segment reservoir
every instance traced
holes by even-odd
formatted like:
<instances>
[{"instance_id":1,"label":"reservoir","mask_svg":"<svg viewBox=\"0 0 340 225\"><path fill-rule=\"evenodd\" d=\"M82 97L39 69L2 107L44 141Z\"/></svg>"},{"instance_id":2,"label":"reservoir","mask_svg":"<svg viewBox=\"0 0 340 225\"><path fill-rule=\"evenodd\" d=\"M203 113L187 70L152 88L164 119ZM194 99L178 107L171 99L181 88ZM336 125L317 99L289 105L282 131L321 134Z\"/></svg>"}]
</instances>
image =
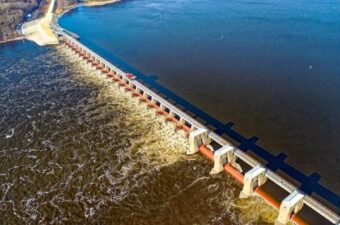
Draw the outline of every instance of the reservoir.
<instances>
[{"instance_id":1,"label":"reservoir","mask_svg":"<svg viewBox=\"0 0 340 225\"><path fill-rule=\"evenodd\" d=\"M312 175L319 178L318 182L340 195L339 169L340 99L340 2L331 0L321 1L293 1L249 0L244 1L206 0L140 0L93 8L84 7L78 8L60 18L60 25L80 35L83 43L128 71L143 75L168 89L224 124L234 124L233 128L248 138L255 136L259 139L257 143L273 155L280 155L284 157L284 161L308 176Z\"/></svg>"}]
</instances>

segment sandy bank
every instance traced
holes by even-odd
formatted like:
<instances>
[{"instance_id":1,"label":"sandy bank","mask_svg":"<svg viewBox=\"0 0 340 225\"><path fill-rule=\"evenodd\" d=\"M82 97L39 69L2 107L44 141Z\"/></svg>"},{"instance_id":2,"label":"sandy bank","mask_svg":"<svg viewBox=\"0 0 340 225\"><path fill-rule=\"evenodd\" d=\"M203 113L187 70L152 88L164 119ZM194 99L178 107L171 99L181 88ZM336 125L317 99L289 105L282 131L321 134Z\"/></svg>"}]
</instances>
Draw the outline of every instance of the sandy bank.
<instances>
[{"instance_id":1,"label":"sandy bank","mask_svg":"<svg viewBox=\"0 0 340 225\"><path fill-rule=\"evenodd\" d=\"M90 2L92 1L84 3L84 6L99 6L108 4L120 2L120 0L109 0L105 1L96 1Z\"/></svg>"},{"instance_id":2,"label":"sandy bank","mask_svg":"<svg viewBox=\"0 0 340 225\"><path fill-rule=\"evenodd\" d=\"M102 1L90 1L74 5L73 4L67 7L62 9L58 8L56 9L56 13L58 16L59 17L63 16L64 14L78 7L85 6L91 7L96 6L101 6L109 4L117 3L121 1L122 0L106 0Z\"/></svg>"},{"instance_id":3,"label":"sandy bank","mask_svg":"<svg viewBox=\"0 0 340 225\"><path fill-rule=\"evenodd\" d=\"M0 40L0 44L11 42L12 42L25 39L25 37L24 36L20 36L18 37L9 39L1 41Z\"/></svg>"},{"instance_id":4,"label":"sandy bank","mask_svg":"<svg viewBox=\"0 0 340 225\"><path fill-rule=\"evenodd\" d=\"M51 30L50 25L53 15L53 11L56 1L57 0L51 0L48 10L45 15L44 17L25 23L23 25L21 29L22 30L22 34L25 35L26 39L33 41L39 45L41 46L44 45L51 45L58 44L59 42L57 38L53 33Z\"/></svg>"}]
</instances>

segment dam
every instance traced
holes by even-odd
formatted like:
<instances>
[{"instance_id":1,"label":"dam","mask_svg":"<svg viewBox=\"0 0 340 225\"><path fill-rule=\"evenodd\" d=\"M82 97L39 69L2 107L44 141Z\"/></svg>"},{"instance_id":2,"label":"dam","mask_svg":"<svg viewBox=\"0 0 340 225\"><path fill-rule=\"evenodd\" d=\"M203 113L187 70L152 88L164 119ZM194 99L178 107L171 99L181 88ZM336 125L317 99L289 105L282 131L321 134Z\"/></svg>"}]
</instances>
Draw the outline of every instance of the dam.
<instances>
[{"instance_id":1,"label":"dam","mask_svg":"<svg viewBox=\"0 0 340 225\"><path fill-rule=\"evenodd\" d=\"M337 41L340 4L331 1L274 2L270 0L254 1L217 1L147 0L123 2L96 8L77 7L50 25L50 17L27 25L27 38L40 45L53 44L51 37L61 45L40 47L29 41L20 41L0 46L0 171L0 214L0 224L60 224L179 225L183 224L236 225L304 224L313 225L330 225L339 223L339 188L338 119L340 90L337 61L339 61Z\"/></svg>"},{"instance_id":2,"label":"dam","mask_svg":"<svg viewBox=\"0 0 340 225\"><path fill-rule=\"evenodd\" d=\"M237 180L243 187L240 197L245 198L253 195L257 195L264 199L268 204L278 209L279 213L275 223L277 225L282 225L286 224L291 220L297 224L302 225L308 224L313 225L313 223L299 213L306 209L314 212L324 219L325 223L339 225L340 219L338 214L324 205L317 201L306 192L311 191L301 186L300 188L292 184L273 171L273 167L268 168L241 149L236 147L224 138L220 136L216 130L212 130L207 126L194 118L186 112L167 100L158 93L143 84L143 81L131 73L123 71L106 60L78 41L64 32L57 25L51 25L54 31L63 45L68 48L94 68L99 71L115 84L131 94L131 98L139 98L140 102L145 103L146 108L150 110L154 110L156 114L168 121L175 123L176 129L183 129L190 143L190 149L187 150L187 154L192 154L200 152L213 161L214 165L211 173L215 174L225 171ZM312 191L317 193L336 207L339 207L339 197L319 186L319 187ZM286 196L281 199L274 198L263 189L269 184L283 190ZM285 164L285 171L288 175L300 177L308 183L308 177ZM281 160L270 155L262 152L265 159L274 164L275 160ZM255 140L240 140L245 146L251 144ZM241 138L235 134L230 135L236 138ZM214 124L216 128L219 124Z\"/></svg>"}]
</instances>

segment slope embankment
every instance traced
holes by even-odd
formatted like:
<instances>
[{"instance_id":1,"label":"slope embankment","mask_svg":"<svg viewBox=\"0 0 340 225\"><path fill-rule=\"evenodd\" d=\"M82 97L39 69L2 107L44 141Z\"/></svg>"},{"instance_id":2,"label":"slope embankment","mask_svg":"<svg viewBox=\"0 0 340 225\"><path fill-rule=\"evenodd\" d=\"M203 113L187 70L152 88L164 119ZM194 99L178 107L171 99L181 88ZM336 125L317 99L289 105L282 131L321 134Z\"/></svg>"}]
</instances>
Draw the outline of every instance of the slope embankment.
<instances>
[{"instance_id":1,"label":"slope embankment","mask_svg":"<svg viewBox=\"0 0 340 225\"><path fill-rule=\"evenodd\" d=\"M33 41L39 45L50 45L57 44L59 43L57 38L53 33L51 30L50 25L49 25L52 20L53 15L53 11L56 1L57 0L51 0L49 7L46 13L43 17L26 23L22 26L21 30L26 39Z\"/></svg>"}]
</instances>

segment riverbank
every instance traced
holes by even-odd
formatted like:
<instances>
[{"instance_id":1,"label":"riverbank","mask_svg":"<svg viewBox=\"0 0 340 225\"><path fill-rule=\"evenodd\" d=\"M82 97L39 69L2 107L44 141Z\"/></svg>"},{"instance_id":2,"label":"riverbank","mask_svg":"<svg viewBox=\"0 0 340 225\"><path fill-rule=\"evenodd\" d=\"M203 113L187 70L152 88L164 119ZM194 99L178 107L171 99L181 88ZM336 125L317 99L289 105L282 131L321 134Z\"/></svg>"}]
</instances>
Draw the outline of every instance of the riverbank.
<instances>
[{"instance_id":1,"label":"riverbank","mask_svg":"<svg viewBox=\"0 0 340 225\"><path fill-rule=\"evenodd\" d=\"M54 12L61 13L60 16L67 11L75 7L83 5L86 6L94 6L101 5L118 2L117 0L101 1L91 1L85 2L81 4L74 4L73 6L69 6L67 3L65 8L59 8L58 0L52 0L49 5L48 11L46 13L43 17L23 24L21 28L21 31L25 38L32 41L41 46L48 45L57 45L59 42L56 36L51 30L50 25L53 20ZM54 9L57 5L57 9L55 12ZM64 5L66 4L61 4Z\"/></svg>"},{"instance_id":2,"label":"riverbank","mask_svg":"<svg viewBox=\"0 0 340 225\"><path fill-rule=\"evenodd\" d=\"M21 31L24 36L25 34L25 38L34 42L41 46L46 45L54 45L59 43L58 39L57 38L51 30L50 25L51 22L53 17L53 11L56 1L57 0L51 0L47 11L43 17L23 24L21 28Z\"/></svg>"},{"instance_id":3,"label":"riverbank","mask_svg":"<svg viewBox=\"0 0 340 225\"><path fill-rule=\"evenodd\" d=\"M19 37L8 39L9 40L0 41L0 45L1 44L12 42L22 40L26 38L23 36L19 36Z\"/></svg>"},{"instance_id":4,"label":"riverbank","mask_svg":"<svg viewBox=\"0 0 340 225\"><path fill-rule=\"evenodd\" d=\"M84 6L100 6L104 5L109 4L120 2L120 0L108 0L106 1L91 1L84 3Z\"/></svg>"},{"instance_id":5,"label":"riverbank","mask_svg":"<svg viewBox=\"0 0 340 225\"><path fill-rule=\"evenodd\" d=\"M91 0L81 3L66 3L66 5L60 4L63 1L58 1L57 4L57 8L55 12L58 16L59 17L73 9L74 9L81 6L87 6L91 7L95 6L99 6L116 3L122 1L120 0L106 0L100 1Z\"/></svg>"},{"instance_id":6,"label":"riverbank","mask_svg":"<svg viewBox=\"0 0 340 225\"><path fill-rule=\"evenodd\" d=\"M17 30L17 28L24 20L24 16L35 8L32 18L39 19L44 18L40 16L47 14L46 13L47 7L45 6L49 5L50 1L48 0L41 1L39 5L36 1L32 1L28 3L24 2L22 3L18 2L12 3L1 3L1 0L0 1L1 5L0 7L0 11L2 15L12 15L9 17L3 17L1 23L0 44L24 39L25 37L20 34ZM77 7L82 6L90 6L88 7L96 6L100 6L115 3L121 0L116 0L98 1L92 0L86 1L82 3L77 3L77 1L72 1L56 0L57 7L56 8L55 13L59 16Z\"/></svg>"},{"instance_id":7,"label":"riverbank","mask_svg":"<svg viewBox=\"0 0 340 225\"><path fill-rule=\"evenodd\" d=\"M42 1L34 0L18 0L14 1L0 0L0 16L1 14L0 23L0 43L2 43L15 40L20 37L20 33L17 30L19 25L23 23L25 19L31 18L32 19L38 18L41 14L45 14L46 7L46 3L48 4L49 0L40 0ZM31 15L27 18L28 13Z\"/></svg>"}]
</instances>

